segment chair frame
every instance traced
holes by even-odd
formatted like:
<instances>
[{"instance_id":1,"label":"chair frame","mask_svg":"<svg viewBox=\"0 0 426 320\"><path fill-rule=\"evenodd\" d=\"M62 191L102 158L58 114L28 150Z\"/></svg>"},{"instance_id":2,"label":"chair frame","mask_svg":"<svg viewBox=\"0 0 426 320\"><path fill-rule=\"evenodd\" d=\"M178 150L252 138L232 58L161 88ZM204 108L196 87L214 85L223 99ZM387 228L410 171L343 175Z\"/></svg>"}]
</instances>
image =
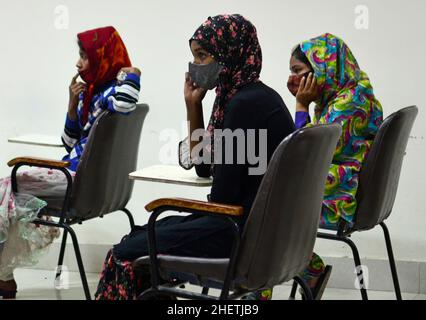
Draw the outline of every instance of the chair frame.
<instances>
[{"instance_id":1,"label":"chair frame","mask_svg":"<svg viewBox=\"0 0 426 320\"><path fill-rule=\"evenodd\" d=\"M85 296L87 300L91 300L90 292L85 272L78 241L76 234L71 226L75 224L82 224L84 221L91 220L98 217L102 218L106 214L111 212L100 212L97 216L79 217L72 217L69 215L71 203L71 199L73 188L75 182L67 168L72 164L68 161L46 159L34 157L18 157L8 162L8 167L13 167L11 175L11 179L13 192L18 192L17 173L21 167L26 166L51 169L62 172L66 176L67 185L65 194L60 211L53 215L49 213L44 209L41 210L38 216L32 223L49 227L56 227L64 230L60 250L57 267L56 280L61 276L62 268L65 252L68 233L71 237ZM127 202L119 205L115 205L114 211L123 211L127 216L132 230L134 229L135 225L134 219L131 212L126 208ZM149 110L148 105L142 104L136 106L142 108L141 117L143 117L142 124ZM59 221L48 221L41 219L44 216L59 218ZM105 110L98 119L96 123L105 115L115 114ZM91 141L90 138L93 134L89 134L89 142ZM143 129L141 124L140 130Z\"/></svg>"},{"instance_id":2,"label":"chair frame","mask_svg":"<svg viewBox=\"0 0 426 320\"><path fill-rule=\"evenodd\" d=\"M345 222L342 222L336 234L323 232L318 232L317 237L322 239L331 240L342 242L348 245L351 249L355 265L361 296L363 300L368 300L367 289L363 279L363 272L362 265L358 249L354 242L350 238L352 234L359 230L346 229L347 225ZM402 300L402 296L397 272L396 264L393 251L390 235L387 225L383 221L379 224L383 229L388 256L395 293L397 300Z\"/></svg>"},{"instance_id":3,"label":"chair frame","mask_svg":"<svg viewBox=\"0 0 426 320\"><path fill-rule=\"evenodd\" d=\"M83 219L71 219L66 217L69 210L69 206L73 183L73 180L70 173L66 168L71 164L67 161L61 161L31 157L30 157L24 158L16 158L8 162L8 166L13 167L11 177L13 192L18 192L17 175L18 169L24 166L26 166L51 169L60 171L66 176L67 182L67 187L62 206L61 214L58 222L52 221L46 221L40 218L43 216L43 210L40 212L39 217L32 221L33 224L59 228L64 230L62 238L55 279L58 279L61 275L61 268L64 259L66 244L68 233L71 237L81 280L86 300L91 300L90 292L78 241L75 231L71 226L76 223L81 224L87 220ZM132 230L135 226L133 217L130 211L125 208L123 208L116 211L123 211L128 217L130 224Z\"/></svg>"},{"instance_id":4,"label":"chair frame","mask_svg":"<svg viewBox=\"0 0 426 320\"><path fill-rule=\"evenodd\" d=\"M393 282L395 295L397 300L402 300L402 296L397 271L389 230L384 221L389 217L392 211L392 207L380 222L379 221L373 226L368 229L357 229L356 224L352 227L346 220L340 219L336 229L330 229L334 232L318 232L317 237L321 239L332 240L342 242L348 245L351 249L356 269L358 282L362 300L368 300L367 289L363 279L363 273L361 261L358 249L354 242L350 238L353 233L371 230L379 224L383 230L390 268L390 269ZM384 121L394 116L399 112L409 109L414 109L417 116L417 107L415 106L405 108L401 109L387 117ZM293 284L292 298L294 297L296 292L297 284ZM327 230L325 228L320 226L319 229ZM412 121L415 121L415 115ZM357 212L355 218L356 218Z\"/></svg>"}]
</instances>

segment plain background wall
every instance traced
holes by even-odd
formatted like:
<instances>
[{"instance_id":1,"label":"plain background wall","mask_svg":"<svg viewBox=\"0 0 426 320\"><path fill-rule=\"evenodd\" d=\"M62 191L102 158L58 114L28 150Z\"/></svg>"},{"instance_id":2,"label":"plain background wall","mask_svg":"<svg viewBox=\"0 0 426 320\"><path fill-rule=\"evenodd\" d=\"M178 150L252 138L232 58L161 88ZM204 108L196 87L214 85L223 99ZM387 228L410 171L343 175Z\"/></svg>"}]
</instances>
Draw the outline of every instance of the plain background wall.
<instances>
[{"instance_id":1,"label":"plain background wall","mask_svg":"<svg viewBox=\"0 0 426 320\"><path fill-rule=\"evenodd\" d=\"M183 96L184 73L191 58L187 41L195 30L208 16L223 13L241 13L257 26L264 59L262 80L281 94L293 114L295 101L286 88L290 50L299 42L326 32L334 33L344 39L352 50L361 67L369 75L378 98L383 104L385 116L402 107L415 104L419 106L420 112L409 142L394 211L389 221L396 257L402 260L426 261L426 218L424 206L426 178L424 162L426 151L423 104L426 68L424 62L426 31L426 2L422 0L365 0L361 2L352 0L294 1L273 0L257 1L249 0L181 1L163 0L85 1L81 0L67 1L46 0L42 1L0 0L0 28L2 32L0 47L0 175L5 176L11 173L5 162L16 156L29 155L59 159L65 154L64 150L7 143L7 138L20 134L35 133L58 135L62 132L68 101L68 85L76 70L75 66L78 56L76 33L109 24L115 26L124 39L134 65L142 69L142 87L140 101L149 103L151 107L143 132L138 164L140 168L159 163L160 151L164 151L165 142L159 138L176 140L183 135L184 121L186 117ZM129 208L134 213L137 223L144 224L148 217L143 205L156 198L167 196L179 196L204 200L209 189L182 187L137 181ZM114 244L129 230L125 214L113 214L102 220L94 220L76 228L81 244ZM380 230L354 236L364 257L384 258L386 254ZM317 252L329 256L348 256L349 251L335 243L317 241ZM369 26L367 30L355 28L356 7L364 4L369 10ZM68 29L55 28L60 13L54 11L64 5L69 15ZM211 91L205 101L205 116L209 116L214 95Z\"/></svg>"}]
</instances>

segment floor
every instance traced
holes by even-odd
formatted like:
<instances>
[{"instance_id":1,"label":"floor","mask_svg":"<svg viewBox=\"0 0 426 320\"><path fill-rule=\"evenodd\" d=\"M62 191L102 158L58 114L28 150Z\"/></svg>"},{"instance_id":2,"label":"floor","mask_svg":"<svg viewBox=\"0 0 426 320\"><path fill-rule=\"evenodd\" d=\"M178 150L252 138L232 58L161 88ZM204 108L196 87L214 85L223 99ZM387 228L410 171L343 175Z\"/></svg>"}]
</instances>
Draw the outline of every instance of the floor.
<instances>
[{"instance_id":1,"label":"floor","mask_svg":"<svg viewBox=\"0 0 426 320\"><path fill-rule=\"evenodd\" d=\"M62 283L63 288L60 290L56 290L54 284L54 272L47 270L20 269L15 271L15 276L19 287L17 298L19 300L81 300L85 298L82 289L79 274L75 272L68 272L68 281ZM324 293L323 299L328 300L359 300L360 296L359 291L355 290L327 288ZM394 292L374 291L369 290L369 298L373 300L395 300ZM274 300L288 299L291 287L287 285L278 286L274 291ZM408 300L426 300L426 294L403 293L403 299ZM88 274L87 276L92 295L95 291L98 279L98 274ZM65 286L66 282L70 284ZM56 284L59 286L62 284Z\"/></svg>"}]
</instances>

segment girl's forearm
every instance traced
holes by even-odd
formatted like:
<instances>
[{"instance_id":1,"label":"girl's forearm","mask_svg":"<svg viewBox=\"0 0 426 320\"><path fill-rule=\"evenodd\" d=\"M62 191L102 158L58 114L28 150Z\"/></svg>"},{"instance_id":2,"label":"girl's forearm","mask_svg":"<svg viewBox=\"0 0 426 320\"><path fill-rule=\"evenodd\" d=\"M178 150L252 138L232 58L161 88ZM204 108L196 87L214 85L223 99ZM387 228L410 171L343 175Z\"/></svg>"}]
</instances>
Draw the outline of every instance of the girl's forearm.
<instances>
[{"instance_id":1,"label":"girl's forearm","mask_svg":"<svg viewBox=\"0 0 426 320\"><path fill-rule=\"evenodd\" d=\"M68 110L68 118L72 121L76 121L78 117L76 108L69 107Z\"/></svg>"},{"instance_id":2,"label":"girl's forearm","mask_svg":"<svg viewBox=\"0 0 426 320\"><path fill-rule=\"evenodd\" d=\"M307 106L303 104L302 103L297 101L296 104L296 112L309 112L309 105Z\"/></svg>"}]
</instances>

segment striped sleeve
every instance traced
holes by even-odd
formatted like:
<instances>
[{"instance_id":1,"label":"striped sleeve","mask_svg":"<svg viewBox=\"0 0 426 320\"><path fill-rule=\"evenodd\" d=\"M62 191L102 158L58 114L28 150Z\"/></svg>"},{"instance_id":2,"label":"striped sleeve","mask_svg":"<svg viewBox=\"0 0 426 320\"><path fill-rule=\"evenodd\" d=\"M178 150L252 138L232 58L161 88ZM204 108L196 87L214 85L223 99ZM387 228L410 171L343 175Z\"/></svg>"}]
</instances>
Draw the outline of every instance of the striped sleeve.
<instances>
[{"instance_id":1,"label":"striped sleeve","mask_svg":"<svg viewBox=\"0 0 426 320\"><path fill-rule=\"evenodd\" d=\"M67 114L66 116L65 127L61 137L62 143L63 141L64 146L68 153L72 150L75 145L79 140L81 135L81 129L79 125L79 120L71 120Z\"/></svg>"},{"instance_id":2,"label":"striped sleeve","mask_svg":"<svg viewBox=\"0 0 426 320\"><path fill-rule=\"evenodd\" d=\"M134 110L139 99L140 83L140 77L135 74L128 74L126 78L121 85L116 86L104 94L104 100L102 104L104 108L106 108L112 112L117 112L127 114Z\"/></svg>"}]
</instances>

